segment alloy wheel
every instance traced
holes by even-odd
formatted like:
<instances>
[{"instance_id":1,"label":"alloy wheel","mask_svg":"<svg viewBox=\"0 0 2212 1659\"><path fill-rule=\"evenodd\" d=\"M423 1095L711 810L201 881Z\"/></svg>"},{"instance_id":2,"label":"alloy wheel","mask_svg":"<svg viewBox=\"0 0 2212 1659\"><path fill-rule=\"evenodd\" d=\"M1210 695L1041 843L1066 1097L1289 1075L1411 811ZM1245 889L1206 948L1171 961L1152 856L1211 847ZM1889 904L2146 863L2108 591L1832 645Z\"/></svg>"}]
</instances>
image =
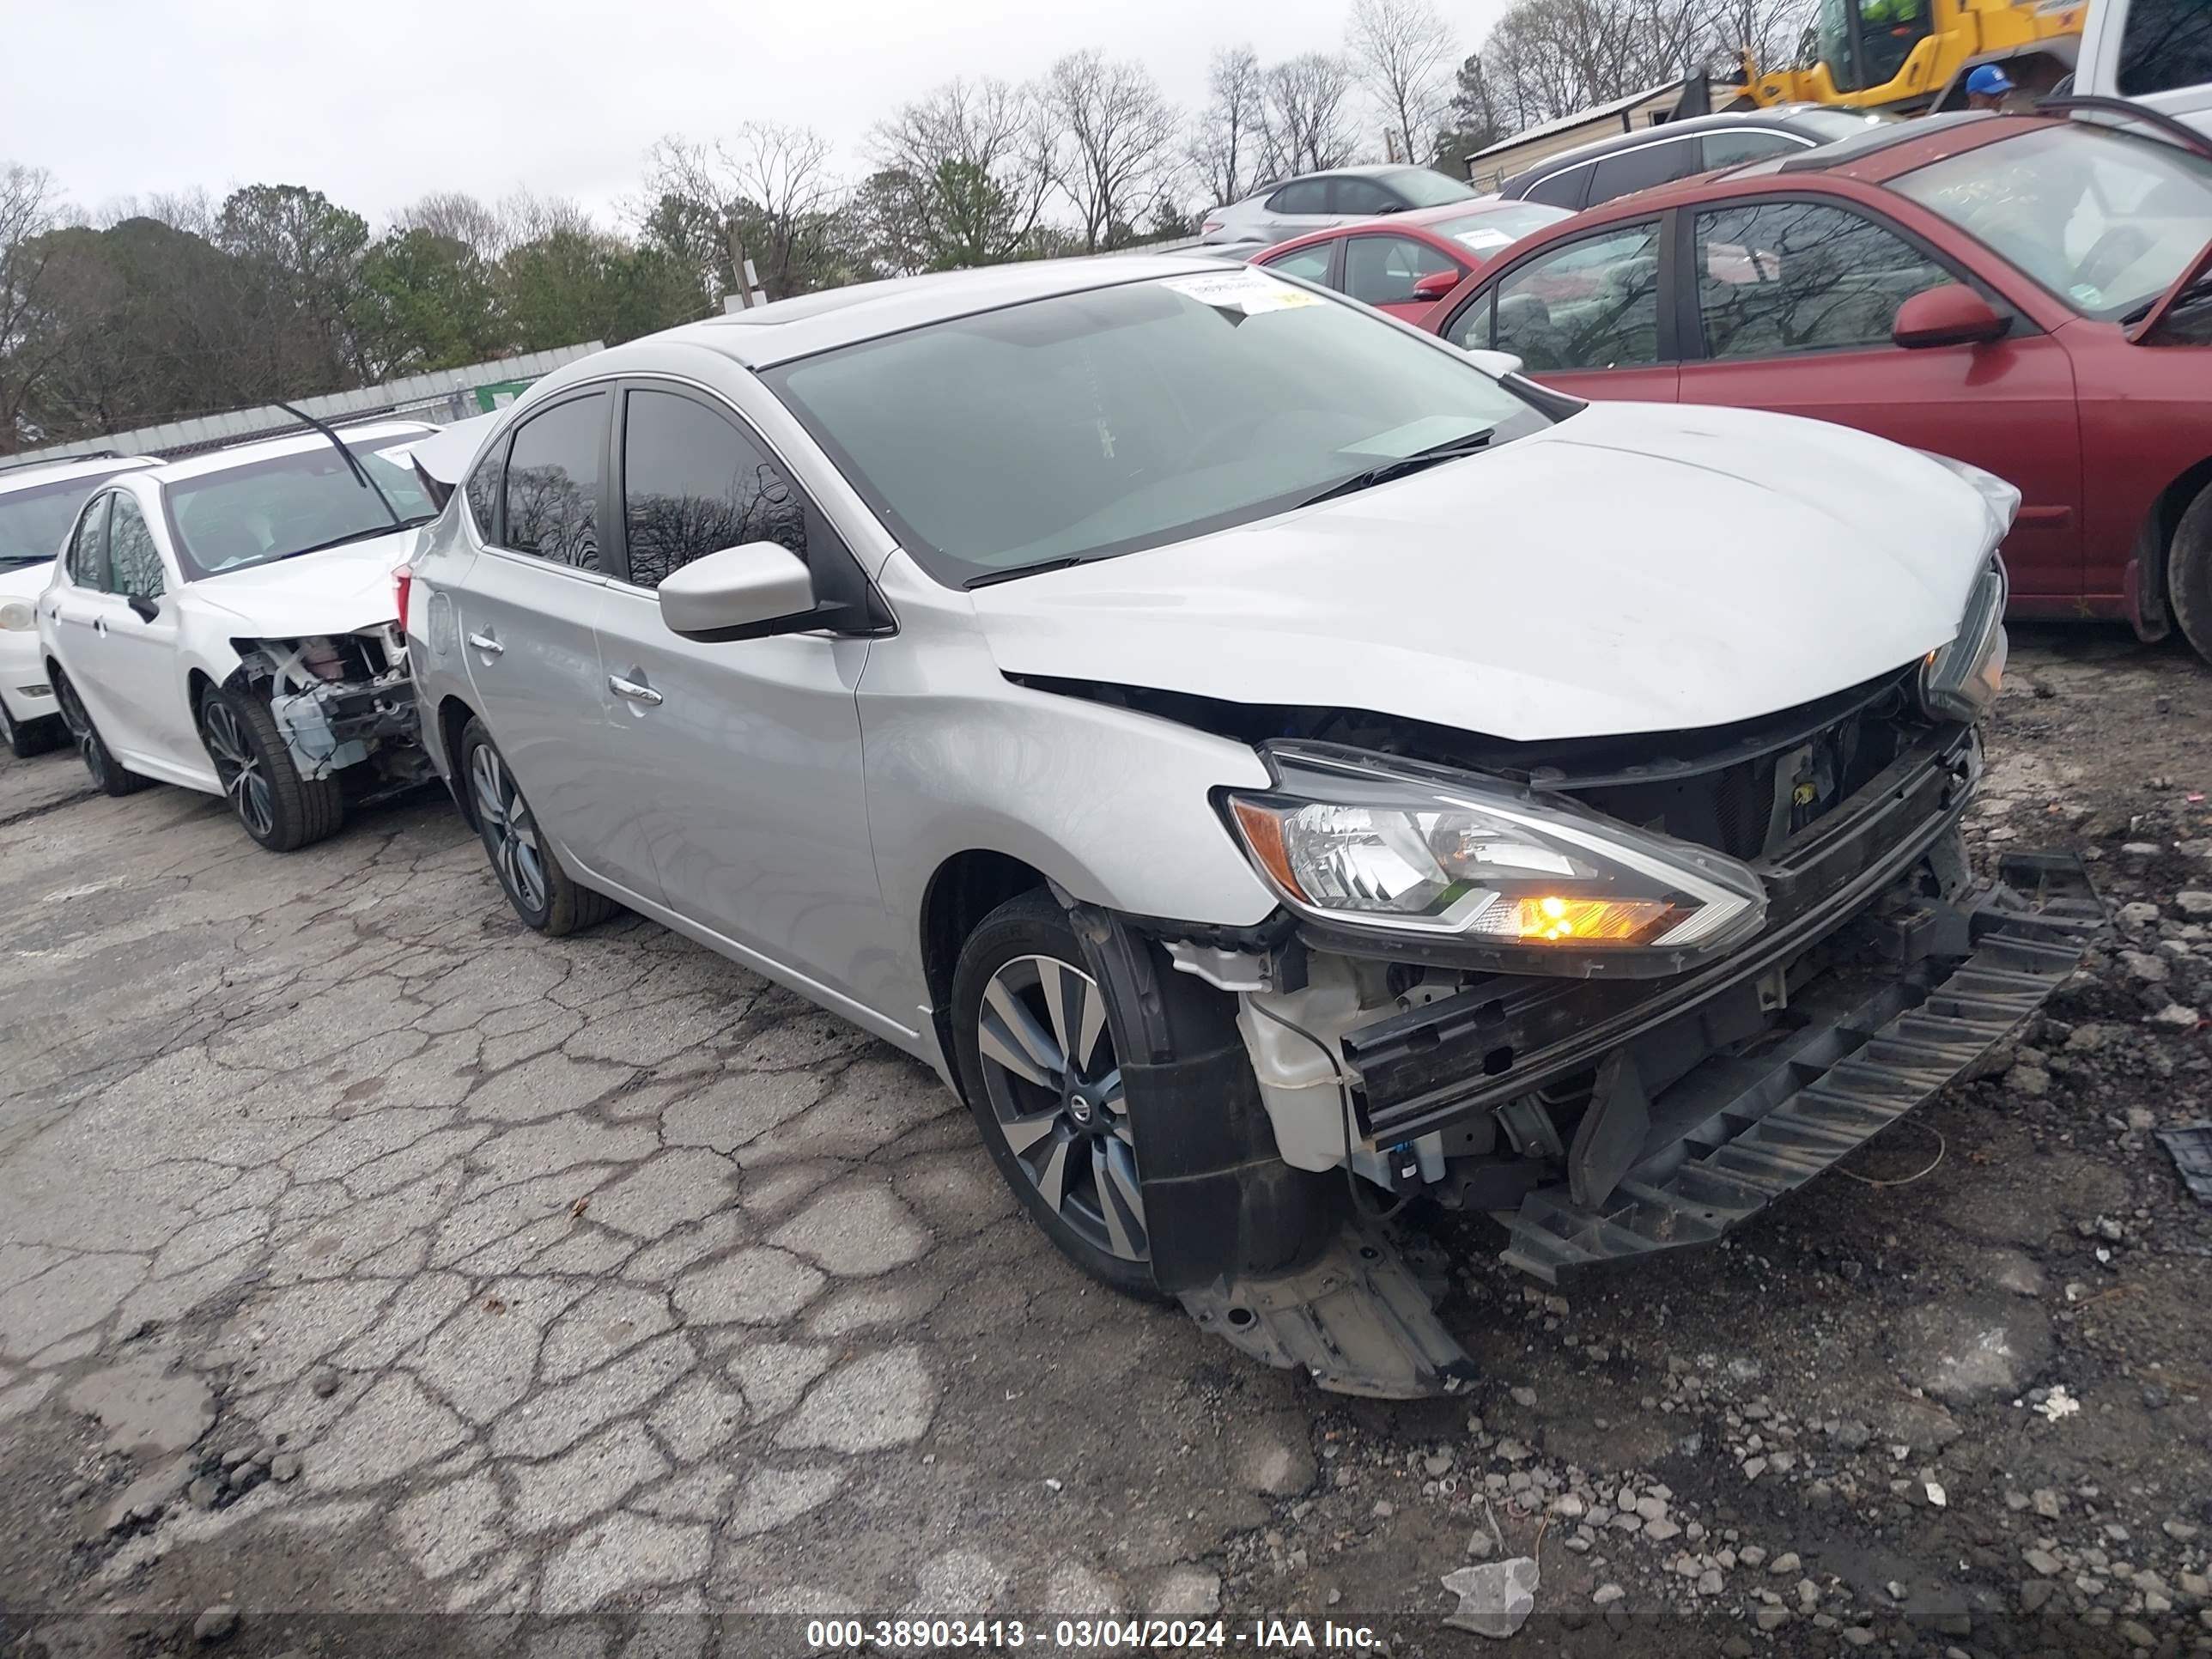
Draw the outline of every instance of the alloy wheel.
<instances>
[{"instance_id":1,"label":"alloy wheel","mask_svg":"<svg viewBox=\"0 0 2212 1659\"><path fill-rule=\"evenodd\" d=\"M470 769L477 815L492 849L495 867L507 887L531 912L542 912L547 908L549 890L543 855L532 813L492 746L480 742L470 757Z\"/></svg>"},{"instance_id":2,"label":"alloy wheel","mask_svg":"<svg viewBox=\"0 0 2212 1659\"><path fill-rule=\"evenodd\" d=\"M270 781L259 756L254 751L234 711L225 702L211 697L202 705L202 734L224 791L244 825L258 841L271 836L275 828L275 802Z\"/></svg>"},{"instance_id":3,"label":"alloy wheel","mask_svg":"<svg viewBox=\"0 0 2212 1659\"><path fill-rule=\"evenodd\" d=\"M995 970L985 989L978 1015L978 1041L983 1078L994 1120L1018 1161L1047 1205L1091 1245L1124 1261L1142 1261L1150 1257L1134 1142L1100 988L1086 972L1048 956L1030 955L1012 958Z\"/></svg>"}]
</instances>

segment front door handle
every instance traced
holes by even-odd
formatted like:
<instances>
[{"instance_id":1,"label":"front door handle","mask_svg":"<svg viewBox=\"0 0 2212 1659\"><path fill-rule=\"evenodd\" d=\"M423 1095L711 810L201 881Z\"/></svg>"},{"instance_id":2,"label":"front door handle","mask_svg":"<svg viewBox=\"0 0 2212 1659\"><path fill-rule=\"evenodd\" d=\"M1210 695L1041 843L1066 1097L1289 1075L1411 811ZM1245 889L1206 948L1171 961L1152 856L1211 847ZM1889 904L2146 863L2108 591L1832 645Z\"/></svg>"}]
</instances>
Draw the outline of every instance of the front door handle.
<instances>
[{"instance_id":1,"label":"front door handle","mask_svg":"<svg viewBox=\"0 0 2212 1659\"><path fill-rule=\"evenodd\" d=\"M503 653L506 647L494 637L487 634L472 632L466 636L467 643L471 647L489 655L495 656Z\"/></svg>"},{"instance_id":2,"label":"front door handle","mask_svg":"<svg viewBox=\"0 0 2212 1659\"><path fill-rule=\"evenodd\" d=\"M647 685L615 675L609 675L607 681L608 689L617 695L629 700L649 706L658 706L665 701L660 694Z\"/></svg>"}]
</instances>

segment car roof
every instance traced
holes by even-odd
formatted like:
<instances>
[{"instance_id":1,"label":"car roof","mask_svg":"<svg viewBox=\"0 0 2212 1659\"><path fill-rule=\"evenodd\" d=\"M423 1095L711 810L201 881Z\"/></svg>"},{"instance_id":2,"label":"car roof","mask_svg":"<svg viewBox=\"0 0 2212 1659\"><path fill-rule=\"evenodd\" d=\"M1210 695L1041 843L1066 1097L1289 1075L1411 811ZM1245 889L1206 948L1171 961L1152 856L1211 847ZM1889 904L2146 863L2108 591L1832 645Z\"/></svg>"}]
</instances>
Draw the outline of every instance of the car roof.
<instances>
[{"instance_id":1,"label":"car roof","mask_svg":"<svg viewBox=\"0 0 2212 1659\"><path fill-rule=\"evenodd\" d=\"M1369 216L1321 227L1277 243L1261 245L1247 258L1253 263L1264 263L1276 255L1349 235L1376 234L1412 226L1447 244L1453 239L1435 228L1437 225L1507 209L1555 211L1564 219L1573 216L1565 210L1553 208L1550 204L1492 195L1388 215Z\"/></svg>"},{"instance_id":2,"label":"car roof","mask_svg":"<svg viewBox=\"0 0 2212 1659\"><path fill-rule=\"evenodd\" d=\"M328 448L331 441L321 431L311 431L275 438L246 442L163 464L149 481L161 485L223 471L275 457ZM350 446L371 440L426 435L436 430L436 426L422 422L386 420L336 428Z\"/></svg>"},{"instance_id":3,"label":"car roof","mask_svg":"<svg viewBox=\"0 0 2212 1659\"><path fill-rule=\"evenodd\" d=\"M1115 254L1064 259L1032 261L890 279L821 291L690 324L582 358L545 378L548 389L606 374L635 346L681 344L703 348L752 368L763 368L863 341L1045 298L1168 276L1220 276L1220 260L1185 255Z\"/></svg>"},{"instance_id":4,"label":"car roof","mask_svg":"<svg viewBox=\"0 0 2212 1659\"><path fill-rule=\"evenodd\" d=\"M58 482L97 474L106 477L125 471L141 471L161 465L159 457L120 455L64 457L50 462L36 462L0 470L0 495L23 488L41 487Z\"/></svg>"},{"instance_id":5,"label":"car roof","mask_svg":"<svg viewBox=\"0 0 2212 1659\"><path fill-rule=\"evenodd\" d=\"M1791 118L1821 106L1805 104L1790 104L1752 110L1724 112L1677 119L1601 138L1540 159L1504 181L1507 186L1524 178L1556 172L1564 165L1577 165L1613 152L1688 134L1728 130L1751 125L1790 128Z\"/></svg>"}]
</instances>

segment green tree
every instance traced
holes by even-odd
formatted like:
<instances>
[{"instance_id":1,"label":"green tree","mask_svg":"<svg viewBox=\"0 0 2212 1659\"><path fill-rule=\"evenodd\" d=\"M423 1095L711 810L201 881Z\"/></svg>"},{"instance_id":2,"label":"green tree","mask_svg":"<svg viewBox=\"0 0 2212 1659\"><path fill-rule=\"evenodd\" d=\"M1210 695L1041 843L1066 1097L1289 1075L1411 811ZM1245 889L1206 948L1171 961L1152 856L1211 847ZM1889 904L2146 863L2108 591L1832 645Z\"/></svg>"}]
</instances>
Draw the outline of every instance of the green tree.
<instances>
[{"instance_id":1,"label":"green tree","mask_svg":"<svg viewBox=\"0 0 2212 1659\"><path fill-rule=\"evenodd\" d=\"M344 325L370 237L362 216L334 204L319 191L292 185L253 185L232 192L217 212L214 240L226 252L261 270L268 279L259 291L265 304L271 367L288 375L296 393L332 390L346 382L351 357Z\"/></svg>"},{"instance_id":2,"label":"green tree","mask_svg":"<svg viewBox=\"0 0 2212 1659\"><path fill-rule=\"evenodd\" d=\"M695 275L678 257L665 248L635 246L602 233L563 229L521 245L501 262L498 283L508 329L517 349L538 351L597 338L611 344L704 315L707 307Z\"/></svg>"},{"instance_id":3,"label":"green tree","mask_svg":"<svg viewBox=\"0 0 2212 1659\"><path fill-rule=\"evenodd\" d=\"M453 237L416 228L394 233L374 243L363 259L346 318L355 363L369 381L473 363L500 355L507 342L490 274L471 247Z\"/></svg>"}]
</instances>

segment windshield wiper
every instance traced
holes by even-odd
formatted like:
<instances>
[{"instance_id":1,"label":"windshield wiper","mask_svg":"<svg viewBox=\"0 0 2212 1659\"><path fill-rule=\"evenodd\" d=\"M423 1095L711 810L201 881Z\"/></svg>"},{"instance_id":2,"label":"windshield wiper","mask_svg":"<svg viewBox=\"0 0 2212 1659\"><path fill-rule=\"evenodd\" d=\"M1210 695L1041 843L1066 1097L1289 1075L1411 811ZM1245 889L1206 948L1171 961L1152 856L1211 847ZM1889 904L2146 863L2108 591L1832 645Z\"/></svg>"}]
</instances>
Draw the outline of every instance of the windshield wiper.
<instances>
[{"instance_id":1,"label":"windshield wiper","mask_svg":"<svg viewBox=\"0 0 2212 1659\"><path fill-rule=\"evenodd\" d=\"M395 524L371 526L288 552L261 562L274 562L392 533L398 530L428 522L428 518L418 518Z\"/></svg>"},{"instance_id":2,"label":"windshield wiper","mask_svg":"<svg viewBox=\"0 0 2212 1659\"><path fill-rule=\"evenodd\" d=\"M1475 453L1489 445L1496 428L1486 428L1366 469L1326 488L1302 501L1300 506L1311 506L1335 499L1444 462Z\"/></svg>"},{"instance_id":3,"label":"windshield wiper","mask_svg":"<svg viewBox=\"0 0 2212 1659\"><path fill-rule=\"evenodd\" d=\"M327 439L346 462L359 485L374 494L395 525L400 517L388 496L367 470L362 461L336 431L325 422L293 404L278 400L274 404L309 425Z\"/></svg>"},{"instance_id":4,"label":"windshield wiper","mask_svg":"<svg viewBox=\"0 0 2212 1659\"><path fill-rule=\"evenodd\" d=\"M964 588L971 590L1053 570L1073 567L1086 562L1081 556L1067 556L1000 570L989 571L969 579L963 585Z\"/></svg>"},{"instance_id":5,"label":"windshield wiper","mask_svg":"<svg viewBox=\"0 0 2212 1659\"><path fill-rule=\"evenodd\" d=\"M2212 271L2208 271L2185 287L2175 296L2168 314L2212 296ZM2154 296L2123 316L2120 320L2122 327L2130 327L2141 322L2158 304L2162 295Z\"/></svg>"}]
</instances>

